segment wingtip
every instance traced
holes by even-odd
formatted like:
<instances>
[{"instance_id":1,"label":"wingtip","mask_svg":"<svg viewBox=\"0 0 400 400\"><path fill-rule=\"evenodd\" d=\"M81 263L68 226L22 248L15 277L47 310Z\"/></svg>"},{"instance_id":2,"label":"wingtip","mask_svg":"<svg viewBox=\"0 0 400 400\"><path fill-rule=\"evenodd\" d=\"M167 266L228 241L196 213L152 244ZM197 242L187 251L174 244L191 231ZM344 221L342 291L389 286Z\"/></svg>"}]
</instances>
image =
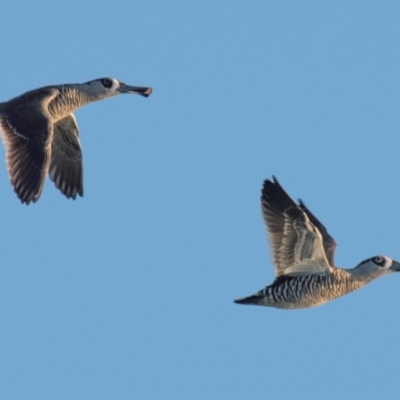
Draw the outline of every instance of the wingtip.
<instances>
[{"instance_id":1,"label":"wingtip","mask_svg":"<svg viewBox=\"0 0 400 400\"><path fill-rule=\"evenodd\" d=\"M18 199L20 200L21 204L28 206L29 206L32 201L32 203L35 201L28 199L23 199L19 197L18 196L17 194Z\"/></svg>"},{"instance_id":2,"label":"wingtip","mask_svg":"<svg viewBox=\"0 0 400 400\"><path fill-rule=\"evenodd\" d=\"M271 196L275 196L277 195L291 198L290 197L283 188L277 179L275 175L272 175L272 180L268 179L265 180L262 189L261 194L262 192L262 198L266 198Z\"/></svg>"},{"instance_id":3,"label":"wingtip","mask_svg":"<svg viewBox=\"0 0 400 400\"><path fill-rule=\"evenodd\" d=\"M271 185L273 186L277 186L277 187L281 188L281 186L278 180L275 175L274 176L273 174L271 179L268 178L264 180L264 182L263 189L264 189Z\"/></svg>"},{"instance_id":4,"label":"wingtip","mask_svg":"<svg viewBox=\"0 0 400 400\"><path fill-rule=\"evenodd\" d=\"M22 204L29 205L32 203L36 203L39 199L41 195L42 190L39 190L39 191L35 193L31 191L26 190L22 190L18 187L12 182L12 185L14 189L14 192Z\"/></svg>"}]
</instances>

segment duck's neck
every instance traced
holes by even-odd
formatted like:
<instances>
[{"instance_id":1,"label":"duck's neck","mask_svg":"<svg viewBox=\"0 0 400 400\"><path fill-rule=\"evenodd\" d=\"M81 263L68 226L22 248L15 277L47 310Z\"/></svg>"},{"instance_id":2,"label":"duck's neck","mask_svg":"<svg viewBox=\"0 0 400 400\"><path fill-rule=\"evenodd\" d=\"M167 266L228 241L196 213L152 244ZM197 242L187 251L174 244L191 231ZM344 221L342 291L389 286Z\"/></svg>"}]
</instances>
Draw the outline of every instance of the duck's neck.
<instances>
[{"instance_id":1,"label":"duck's neck","mask_svg":"<svg viewBox=\"0 0 400 400\"><path fill-rule=\"evenodd\" d=\"M72 113L75 110L85 105L99 99L81 90L78 85L69 84L67 85L63 85L58 88L59 93L49 104L48 108L50 113L54 119L56 121L61 119Z\"/></svg>"}]
</instances>

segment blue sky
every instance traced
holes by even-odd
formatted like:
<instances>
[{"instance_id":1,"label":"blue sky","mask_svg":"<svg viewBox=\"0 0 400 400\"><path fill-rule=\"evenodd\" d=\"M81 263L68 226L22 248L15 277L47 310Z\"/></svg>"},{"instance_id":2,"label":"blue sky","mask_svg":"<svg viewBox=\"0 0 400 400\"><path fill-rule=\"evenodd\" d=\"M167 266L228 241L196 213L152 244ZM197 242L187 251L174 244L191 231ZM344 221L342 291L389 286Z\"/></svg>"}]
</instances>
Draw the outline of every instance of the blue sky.
<instances>
[{"instance_id":1,"label":"blue sky","mask_svg":"<svg viewBox=\"0 0 400 400\"><path fill-rule=\"evenodd\" d=\"M82 82L109 75L129 84L153 86L154 92L148 99L126 95L89 105L76 112L84 155L85 195L76 201L66 200L48 180L39 202L28 207L20 204L10 186L4 163L0 171L1 216L0 321L0 399L389 399L398 398L400 315L400 274L382 278L359 291L315 309L287 311L233 304L233 299L254 293L274 280L259 203L262 181L274 174L292 197L302 198L337 240L336 265L351 268L370 256L384 254L400 260L399 232L400 164L399 71L400 3L392 1L278 2L152 1L30 2L2 4L0 31L2 55L1 102L27 91L48 84Z\"/></svg>"}]
</instances>

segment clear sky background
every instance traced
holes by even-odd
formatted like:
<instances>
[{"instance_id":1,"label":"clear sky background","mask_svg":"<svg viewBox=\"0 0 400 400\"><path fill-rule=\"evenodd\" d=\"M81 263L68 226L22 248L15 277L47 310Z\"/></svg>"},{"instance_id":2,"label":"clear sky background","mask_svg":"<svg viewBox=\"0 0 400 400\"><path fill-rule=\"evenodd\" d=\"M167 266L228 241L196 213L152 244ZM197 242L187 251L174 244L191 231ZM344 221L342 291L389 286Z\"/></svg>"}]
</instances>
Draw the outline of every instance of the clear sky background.
<instances>
[{"instance_id":1,"label":"clear sky background","mask_svg":"<svg viewBox=\"0 0 400 400\"><path fill-rule=\"evenodd\" d=\"M110 75L128 84L154 87L154 93L148 98L125 95L88 105L76 112L84 154L85 196L75 201L65 199L49 180L38 203L27 206L20 204L11 188L5 167L3 147L0 154L1 254L0 283L0 399L398 399L400 395L400 274L382 278L359 291L318 308L295 311L236 305L232 299L253 294L275 279L259 205L262 182L274 174L292 197L302 198L337 240L336 265L351 268L370 256L381 254L400 259L400 3L396 1L273 1L91 1L75 3L69 1L3 2L1 6L1 102L43 85L82 82Z\"/></svg>"}]
</instances>

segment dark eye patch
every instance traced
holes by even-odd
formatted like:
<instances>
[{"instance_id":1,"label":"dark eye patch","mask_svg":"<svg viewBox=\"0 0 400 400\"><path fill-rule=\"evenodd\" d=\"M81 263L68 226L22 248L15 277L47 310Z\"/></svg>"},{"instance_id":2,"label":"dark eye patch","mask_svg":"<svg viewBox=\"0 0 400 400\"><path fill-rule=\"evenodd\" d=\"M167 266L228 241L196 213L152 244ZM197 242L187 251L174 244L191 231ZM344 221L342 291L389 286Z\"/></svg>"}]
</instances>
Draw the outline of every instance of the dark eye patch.
<instances>
[{"instance_id":1,"label":"dark eye patch","mask_svg":"<svg viewBox=\"0 0 400 400\"><path fill-rule=\"evenodd\" d=\"M385 261L384 257L378 256L373 259L374 263L378 265L379 266L384 266L385 262Z\"/></svg>"},{"instance_id":2,"label":"dark eye patch","mask_svg":"<svg viewBox=\"0 0 400 400\"><path fill-rule=\"evenodd\" d=\"M104 87L109 88L111 88L113 83L112 80L108 79L109 78L105 78L101 80L101 84L102 83Z\"/></svg>"}]
</instances>

